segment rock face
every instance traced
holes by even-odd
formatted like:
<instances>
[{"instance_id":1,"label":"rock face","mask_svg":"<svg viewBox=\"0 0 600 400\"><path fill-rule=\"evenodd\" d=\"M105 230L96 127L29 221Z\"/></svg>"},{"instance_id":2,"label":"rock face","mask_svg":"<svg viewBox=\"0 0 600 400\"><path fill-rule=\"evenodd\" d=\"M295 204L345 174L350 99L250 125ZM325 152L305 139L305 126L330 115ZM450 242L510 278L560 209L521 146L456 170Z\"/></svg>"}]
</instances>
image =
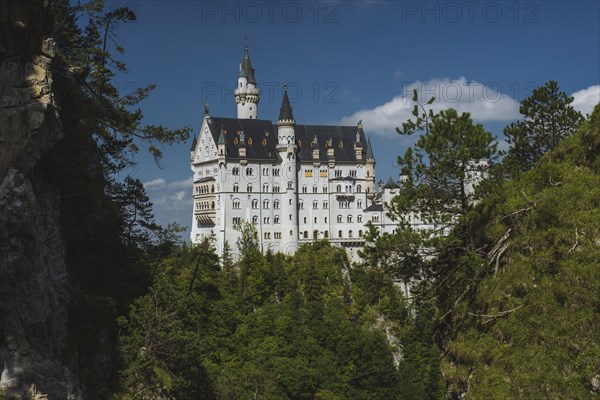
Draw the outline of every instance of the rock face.
<instances>
[{"instance_id":1,"label":"rock face","mask_svg":"<svg viewBox=\"0 0 600 400\"><path fill-rule=\"evenodd\" d=\"M54 54L50 2L41 0L3 0L0 18L0 353L0 397L15 398L81 399L78 379L66 360L68 329L69 284L65 260L65 249L59 220L60 192L46 181L42 164L44 156L62 138L62 129L52 95L52 77L50 68Z\"/></svg>"}]
</instances>

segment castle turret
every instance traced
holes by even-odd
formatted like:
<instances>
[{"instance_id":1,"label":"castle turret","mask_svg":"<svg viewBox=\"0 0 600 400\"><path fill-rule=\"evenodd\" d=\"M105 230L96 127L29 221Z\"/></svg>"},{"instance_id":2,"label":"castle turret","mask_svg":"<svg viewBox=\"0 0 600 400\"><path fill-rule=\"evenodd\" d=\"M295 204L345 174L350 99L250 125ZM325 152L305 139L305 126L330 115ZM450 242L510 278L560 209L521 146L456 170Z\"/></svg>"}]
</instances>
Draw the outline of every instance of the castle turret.
<instances>
[{"instance_id":1,"label":"castle turret","mask_svg":"<svg viewBox=\"0 0 600 400\"><path fill-rule=\"evenodd\" d=\"M237 106L237 117L240 119L258 119L258 105L260 98L260 94L255 77L254 70L251 64L247 46L246 45L244 56L240 64L240 68L237 85L234 93Z\"/></svg>"},{"instance_id":2,"label":"castle turret","mask_svg":"<svg viewBox=\"0 0 600 400\"><path fill-rule=\"evenodd\" d=\"M285 254L293 254L296 250L298 246L299 233L298 228L297 187L297 165L296 160L297 148L295 138L295 121L287 93L287 85L284 85L284 92L279 117L277 122L278 140L277 150L281 159L281 169L284 180L283 185L284 185L281 205L282 213L281 217L282 225L282 249Z\"/></svg>"},{"instance_id":3,"label":"castle turret","mask_svg":"<svg viewBox=\"0 0 600 400\"><path fill-rule=\"evenodd\" d=\"M366 173L367 197L371 200L373 200L375 195L374 187L375 179L375 161L372 149L370 138L368 138L366 148Z\"/></svg>"}]
</instances>

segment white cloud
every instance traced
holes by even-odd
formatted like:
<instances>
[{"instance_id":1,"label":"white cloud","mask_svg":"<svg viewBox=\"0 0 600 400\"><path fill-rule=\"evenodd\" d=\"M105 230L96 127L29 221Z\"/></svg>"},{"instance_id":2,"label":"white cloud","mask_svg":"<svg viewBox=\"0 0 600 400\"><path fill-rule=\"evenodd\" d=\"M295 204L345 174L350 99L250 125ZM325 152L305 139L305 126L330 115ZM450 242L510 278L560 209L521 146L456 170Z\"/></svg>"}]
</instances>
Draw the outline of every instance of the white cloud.
<instances>
[{"instance_id":1,"label":"white cloud","mask_svg":"<svg viewBox=\"0 0 600 400\"><path fill-rule=\"evenodd\" d=\"M166 182L163 178L158 178L153 180L143 183L144 188L147 190L154 190L162 188L165 186Z\"/></svg>"},{"instance_id":2,"label":"white cloud","mask_svg":"<svg viewBox=\"0 0 600 400\"><path fill-rule=\"evenodd\" d=\"M189 178L185 180L175 181L168 184L169 189L170 188L176 188L174 189L181 188L189 189L191 190L193 183L193 176L190 176Z\"/></svg>"},{"instance_id":3,"label":"white cloud","mask_svg":"<svg viewBox=\"0 0 600 400\"><path fill-rule=\"evenodd\" d=\"M382 105L369 109L360 110L349 116L343 117L339 123L347 125L353 125L359 120L363 120L363 125L371 132L382 135L389 135L395 133L395 128L401 126L403 122L413 117L412 112L413 107L412 94L414 87L418 90L423 101L428 101L432 96L436 98L431 107L435 112L449 108L454 108L460 113L468 111L477 122L492 121L507 121L519 119L519 103L508 95L503 94L501 88L496 84L485 85L475 81L468 82L465 77L453 80L449 79L433 79L426 82L417 81L405 86L400 94Z\"/></svg>"},{"instance_id":4,"label":"white cloud","mask_svg":"<svg viewBox=\"0 0 600 400\"><path fill-rule=\"evenodd\" d=\"M572 105L576 110L580 112L584 115L591 114L594 108L600 101L600 85L594 85L587 88L577 91L572 94L574 98Z\"/></svg>"}]
</instances>

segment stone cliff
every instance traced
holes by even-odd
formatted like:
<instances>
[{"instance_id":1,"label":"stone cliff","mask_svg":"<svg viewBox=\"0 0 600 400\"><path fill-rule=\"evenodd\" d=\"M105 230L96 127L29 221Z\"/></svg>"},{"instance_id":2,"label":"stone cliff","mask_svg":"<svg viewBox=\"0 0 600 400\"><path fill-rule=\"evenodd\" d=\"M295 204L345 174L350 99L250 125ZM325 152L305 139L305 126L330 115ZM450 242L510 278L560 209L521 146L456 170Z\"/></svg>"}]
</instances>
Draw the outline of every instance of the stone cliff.
<instances>
[{"instance_id":1,"label":"stone cliff","mask_svg":"<svg viewBox=\"0 0 600 400\"><path fill-rule=\"evenodd\" d=\"M40 0L3 1L0 19L0 397L17 398L81 399L77 375L67 357L69 292L68 276L65 261L65 248L60 225L60 192L45 176L44 156L59 142L63 134L56 105L53 97L51 65L54 55L54 43L52 36L51 2Z\"/></svg>"}]
</instances>

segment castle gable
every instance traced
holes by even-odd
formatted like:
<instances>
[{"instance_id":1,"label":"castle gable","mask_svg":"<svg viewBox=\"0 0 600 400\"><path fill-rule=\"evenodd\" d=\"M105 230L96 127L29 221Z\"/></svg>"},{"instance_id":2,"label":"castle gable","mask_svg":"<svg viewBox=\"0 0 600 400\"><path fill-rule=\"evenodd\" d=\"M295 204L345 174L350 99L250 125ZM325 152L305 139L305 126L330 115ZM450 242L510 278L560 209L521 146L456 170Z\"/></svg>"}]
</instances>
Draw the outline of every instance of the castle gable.
<instances>
[{"instance_id":1,"label":"castle gable","mask_svg":"<svg viewBox=\"0 0 600 400\"><path fill-rule=\"evenodd\" d=\"M319 160L322 162L328 162L327 151L327 143L329 140L334 150L334 158L336 162L360 162L365 161L365 155L360 159L356 159L356 154L354 147L357 131L358 131L361 144L365 146L367 142L364 132L356 126L338 126L316 125L295 125L295 132L296 139L299 146L298 154L301 161L313 161L312 154L312 143L316 134L317 140L317 145L319 149Z\"/></svg>"}]
</instances>

